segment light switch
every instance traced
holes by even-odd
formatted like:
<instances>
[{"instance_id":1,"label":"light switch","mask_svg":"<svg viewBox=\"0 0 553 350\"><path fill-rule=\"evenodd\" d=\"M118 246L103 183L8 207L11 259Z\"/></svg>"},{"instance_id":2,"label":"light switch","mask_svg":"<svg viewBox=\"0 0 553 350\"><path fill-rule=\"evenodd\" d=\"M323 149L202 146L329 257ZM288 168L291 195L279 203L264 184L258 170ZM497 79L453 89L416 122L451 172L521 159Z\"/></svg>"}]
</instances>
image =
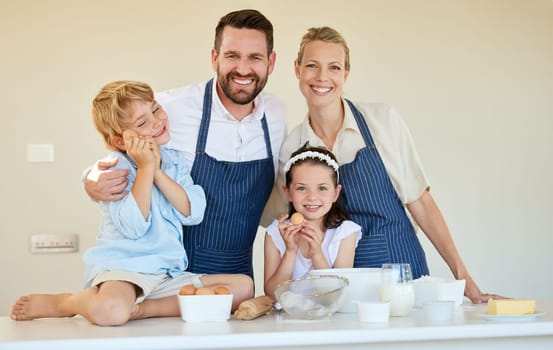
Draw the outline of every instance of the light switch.
<instances>
[{"instance_id":1,"label":"light switch","mask_svg":"<svg viewBox=\"0 0 553 350\"><path fill-rule=\"evenodd\" d=\"M27 144L27 162L54 162L54 144Z\"/></svg>"}]
</instances>

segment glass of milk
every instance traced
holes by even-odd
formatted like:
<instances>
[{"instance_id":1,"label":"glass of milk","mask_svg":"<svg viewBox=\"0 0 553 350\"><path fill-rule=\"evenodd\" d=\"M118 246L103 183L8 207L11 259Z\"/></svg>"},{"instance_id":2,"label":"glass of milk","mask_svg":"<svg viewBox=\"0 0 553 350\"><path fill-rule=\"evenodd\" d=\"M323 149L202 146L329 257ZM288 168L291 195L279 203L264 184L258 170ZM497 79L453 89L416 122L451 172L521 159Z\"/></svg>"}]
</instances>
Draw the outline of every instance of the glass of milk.
<instances>
[{"instance_id":1,"label":"glass of milk","mask_svg":"<svg viewBox=\"0 0 553 350\"><path fill-rule=\"evenodd\" d=\"M410 264L406 263L388 263L382 265L381 276L381 283L379 291L379 299L383 302L391 302L390 315L393 316L405 316L409 314L415 303L415 293Z\"/></svg>"}]
</instances>

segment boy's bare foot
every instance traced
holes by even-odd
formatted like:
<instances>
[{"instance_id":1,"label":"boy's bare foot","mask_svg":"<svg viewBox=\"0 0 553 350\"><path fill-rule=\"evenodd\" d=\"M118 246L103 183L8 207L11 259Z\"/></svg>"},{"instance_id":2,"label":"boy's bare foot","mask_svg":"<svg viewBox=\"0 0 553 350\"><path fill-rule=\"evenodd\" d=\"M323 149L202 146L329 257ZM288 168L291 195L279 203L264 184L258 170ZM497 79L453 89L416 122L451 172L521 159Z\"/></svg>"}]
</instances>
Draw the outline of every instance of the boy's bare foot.
<instances>
[{"instance_id":1,"label":"boy's bare foot","mask_svg":"<svg viewBox=\"0 0 553 350\"><path fill-rule=\"evenodd\" d=\"M32 320L37 318L54 317L71 317L75 314L69 314L63 310L62 304L73 294L66 293L64 294L33 294L20 297L12 307L12 311L10 315L11 319L19 321L24 320Z\"/></svg>"}]
</instances>

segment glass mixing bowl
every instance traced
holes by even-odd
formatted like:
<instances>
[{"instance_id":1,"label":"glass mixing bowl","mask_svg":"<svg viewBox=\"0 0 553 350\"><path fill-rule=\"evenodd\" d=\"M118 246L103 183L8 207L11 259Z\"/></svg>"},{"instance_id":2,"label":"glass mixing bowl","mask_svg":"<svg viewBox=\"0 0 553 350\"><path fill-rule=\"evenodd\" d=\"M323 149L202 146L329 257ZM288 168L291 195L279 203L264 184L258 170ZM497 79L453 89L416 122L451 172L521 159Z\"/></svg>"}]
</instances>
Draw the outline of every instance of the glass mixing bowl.
<instances>
[{"instance_id":1,"label":"glass mixing bowl","mask_svg":"<svg viewBox=\"0 0 553 350\"><path fill-rule=\"evenodd\" d=\"M275 296L277 301L285 312L294 318L309 319L321 319L329 317L336 312L341 305L344 299L344 291L348 284L348 279L340 276L324 275L312 276L286 281L278 285L275 289Z\"/></svg>"}]
</instances>

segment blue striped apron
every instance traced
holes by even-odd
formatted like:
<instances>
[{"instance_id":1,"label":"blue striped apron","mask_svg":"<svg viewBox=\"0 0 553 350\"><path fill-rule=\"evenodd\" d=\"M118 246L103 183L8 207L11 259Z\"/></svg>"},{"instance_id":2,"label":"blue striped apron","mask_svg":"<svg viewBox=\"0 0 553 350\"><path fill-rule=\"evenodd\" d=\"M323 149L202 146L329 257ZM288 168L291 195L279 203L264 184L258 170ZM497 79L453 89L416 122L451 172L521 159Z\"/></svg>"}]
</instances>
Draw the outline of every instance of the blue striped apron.
<instances>
[{"instance_id":1,"label":"blue striped apron","mask_svg":"<svg viewBox=\"0 0 553 350\"><path fill-rule=\"evenodd\" d=\"M362 226L362 237L357 247L354 263L354 267L379 267L384 263L410 263L414 279L429 274L424 251L417 237L414 229L405 211L404 207L391 182L363 116L350 100L346 100L355 118L367 147L358 151L353 162L340 166L340 182L343 186L341 200L345 210L351 215L353 221Z\"/></svg>"},{"instance_id":2,"label":"blue striped apron","mask_svg":"<svg viewBox=\"0 0 553 350\"><path fill-rule=\"evenodd\" d=\"M219 161L208 155L205 150L210 123L213 79L208 82L204 92L203 111L196 149L196 155L191 171L191 175L195 182L203 187L206 195L207 206L202 223L194 226L184 226L183 241L189 261L188 271L196 273L242 273L253 277L252 254L254 242L262 212L270 194L274 183L274 167L268 128L265 114L261 120L268 157L260 160L240 162Z\"/></svg>"}]
</instances>

